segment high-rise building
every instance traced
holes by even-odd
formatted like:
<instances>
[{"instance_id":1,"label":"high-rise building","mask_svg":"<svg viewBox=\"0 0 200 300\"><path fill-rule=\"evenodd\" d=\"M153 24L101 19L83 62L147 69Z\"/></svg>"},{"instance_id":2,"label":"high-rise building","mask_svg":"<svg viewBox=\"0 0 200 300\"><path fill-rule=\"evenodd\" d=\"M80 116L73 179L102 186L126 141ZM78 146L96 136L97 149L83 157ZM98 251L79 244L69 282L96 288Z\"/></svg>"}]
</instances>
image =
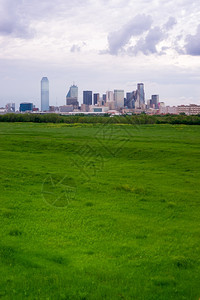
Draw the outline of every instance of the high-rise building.
<instances>
[{"instance_id":1,"label":"high-rise building","mask_svg":"<svg viewBox=\"0 0 200 300\"><path fill-rule=\"evenodd\" d=\"M41 81L41 111L49 111L49 81L47 77L43 77Z\"/></svg>"},{"instance_id":2,"label":"high-rise building","mask_svg":"<svg viewBox=\"0 0 200 300\"><path fill-rule=\"evenodd\" d=\"M106 94L106 102L114 101L114 96L113 91L107 91Z\"/></svg>"},{"instance_id":3,"label":"high-rise building","mask_svg":"<svg viewBox=\"0 0 200 300\"><path fill-rule=\"evenodd\" d=\"M83 91L83 104L90 105L92 105L92 91Z\"/></svg>"},{"instance_id":4,"label":"high-rise building","mask_svg":"<svg viewBox=\"0 0 200 300\"><path fill-rule=\"evenodd\" d=\"M135 91L131 92L127 92L126 95L124 106L130 109L136 108L135 107Z\"/></svg>"},{"instance_id":5,"label":"high-rise building","mask_svg":"<svg viewBox=\"0 0 200 300\"><path fill-rule=\"evenodd\" d=\"M120 108L124 107L124 90L114 90L114 98L115 104L117 108Z\"/></svg>"},{"instance_id":6,"label":"high-rise building","mask_svg":"<svg viewBox=\"0 0 200 300\"><path fill-rule=\"evenodd\" d=\"M78 109L79 105L79 102L78 102L76 97L66 97L66 105L72 105L74 109Z\"/></svg>"},{"instance_id":7,"label":"high-rise building","mask_svg":"<svg viewBox=\"0 0 200 300\"><path fill-rule=\"evenodd\" d=\"M67 94L66 99L66 105L73 105L73 108L76 109L79 107L78 98L78 88L77 86L73 84L70 88Z\"/></svg>"},{"instance_id":8,"label":"high-rise building","mask_svg":"<svg viewBox=\"0 0 200 300\"><path fill-rule=\"evenodd\" d=\"M159 95L152 95L151 99L151 103L153 108L158 109L159 97Z\"/></svg>"},{"instance_id":9,"label":"high-rise building","mask_svg":"<svg viewBox=\"0 0 200 300\"><path fill-rule=\"evenodd\" d=\"M77 98L77 102L78 100L78 86L77 86L73 84L70 88L68 92L66 97L73 98Z\"/></svg>"},{"instance_id":10,"label":"high-rise building","mask_svg":"<svg viewBox=\"0 0 200 300\"><path fill-rule=\"evenodd\" d=\"M138 109L143 109L145 105L145 100L144 85L143 83L138 83L137 86L136 95L135 108Z\"/></svg>"},{"instance_id":11,"label":"high-rise building","mask_svg":"<svg viewBox=\"0 0 200 300\"><path fill-rule=\"evenodd\" d=\"M98 93L94 93L93 96L93 103L95 106L98 102L100 98L100 94Z\"/></svg>"}]
</instances>

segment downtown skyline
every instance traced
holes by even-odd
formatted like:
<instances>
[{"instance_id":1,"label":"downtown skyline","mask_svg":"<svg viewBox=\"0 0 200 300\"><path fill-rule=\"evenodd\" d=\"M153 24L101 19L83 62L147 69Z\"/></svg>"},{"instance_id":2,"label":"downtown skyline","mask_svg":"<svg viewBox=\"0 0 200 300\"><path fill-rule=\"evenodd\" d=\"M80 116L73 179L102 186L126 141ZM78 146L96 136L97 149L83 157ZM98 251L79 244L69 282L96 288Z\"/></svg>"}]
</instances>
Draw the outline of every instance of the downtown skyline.
<instances>
[{"instance_id":1,"label":"downtown skyline","mask_svg":"<svg viewBox=\"0 0 200 300\"><path fill-rule=\"evenodd\" d=\"M90 90L102 94L107 90L121 89L130 92L138 82L145 82L146 99L150 98L152 94L156 93L160 95L160 100L169 105L174 105L194 103L200 104L200 59L200 27L198 1L179 0L175 2L162 0L158 1L154 0L148 1L144 0L136 2L130 1L88 1L82 2L78 0L69 2L58 0L52 3L46 0L27 3L23 1L2 0L0 6L0 107L9 102L14 102L18 105L22 101L31 101L40 107L40 89L38 79L47 76L50 82L50 104L62 105L68 88L73 81L79 86L79 99L82 99L82 90Z\"/></svg>"}]
</instances>

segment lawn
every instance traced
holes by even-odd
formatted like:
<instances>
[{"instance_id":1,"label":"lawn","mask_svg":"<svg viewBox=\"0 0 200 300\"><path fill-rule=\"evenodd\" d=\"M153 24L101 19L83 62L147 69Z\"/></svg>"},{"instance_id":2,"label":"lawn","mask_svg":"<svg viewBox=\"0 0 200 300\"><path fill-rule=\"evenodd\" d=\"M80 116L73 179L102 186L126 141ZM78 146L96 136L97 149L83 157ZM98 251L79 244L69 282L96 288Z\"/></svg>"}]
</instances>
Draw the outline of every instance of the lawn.
<instances>
[{"instance_id":1,"label":"lawn","mask_svg":"<svg viewBox=\"0 0 200 300\"><path fill-rule=\"evenodd\" d=\"M170 125L128 125L57 124L8 123L0 123L0 236L0 299L7 299L109 299L146 299L187 299L198 300L200 296L200 199L199 195L200 177L200 126Z\"/></svg>"}]
</instances>

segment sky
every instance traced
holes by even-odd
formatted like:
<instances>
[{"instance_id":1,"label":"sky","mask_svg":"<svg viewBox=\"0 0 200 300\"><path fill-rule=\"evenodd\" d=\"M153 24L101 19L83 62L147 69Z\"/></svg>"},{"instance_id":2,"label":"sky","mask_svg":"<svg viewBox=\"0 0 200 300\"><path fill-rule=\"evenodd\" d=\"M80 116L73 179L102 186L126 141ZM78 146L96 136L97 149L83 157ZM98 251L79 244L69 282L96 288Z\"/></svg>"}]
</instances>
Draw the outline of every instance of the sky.
<instances>
[{"instance_id":1,"label":"sky","mask_svg":"<svg viewBox=\"0 0 200 300\"><path fill-rule=\"evenodd\" d=\"M144 82L146 100L150 98L152 94L159 94L160 101L164 101L166 105L175 105L195 103L200 105L200 17L199 0L88 0L0 0L0 107L9 102L15 102L18 108L20 102L32 102L40 108L40 81L43 76L48 76L50 88L50 105L64 105L66 95L73 82L79 87L79 99L82 103L82 90L90 90L104 94L107 90L122 89L126 92L135 90L138 82Z\"/></svg>"}]
</instances>

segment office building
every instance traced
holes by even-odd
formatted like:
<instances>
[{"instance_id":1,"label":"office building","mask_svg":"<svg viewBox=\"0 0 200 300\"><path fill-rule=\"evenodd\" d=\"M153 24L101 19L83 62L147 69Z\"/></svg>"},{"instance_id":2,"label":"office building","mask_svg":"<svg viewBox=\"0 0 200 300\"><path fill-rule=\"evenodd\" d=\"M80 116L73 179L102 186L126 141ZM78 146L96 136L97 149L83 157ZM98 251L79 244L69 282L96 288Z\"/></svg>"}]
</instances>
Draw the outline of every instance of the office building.
<instances>
[{"instance_id":1,"label":"office building","mask_svg":"<svg viewBox=\"0 0 200 300\"><path fill-rule=\"evenodd\" d=\"M164 107L166 106L161 106L159 110L159 113L162 114L178 114L178 108L175 106L168 106Z\"/></svg>"},{"instance_id":2,"label":"office building","mask_svg":"<svg viewBox=\"0 0 200 300\"><path fill-rule=\"evenodd\" d=\"M137 85L137 89L135 95L135 108L138 109L144 109L145 105L145 100L144 85L143 83L138 83Z\"/></svg>"},{"instance_id":3,"label":"office building","mask_svg":"<svg viewBox=\"0 0 200 300\"><path fill-rule=\"evenodd\" d=\"M159 97L159 95L152 95L151 100L151 107L157 109L158 109Z\"/></svg>"},{"instance_id":4,"label":"office building","mask_svg":"<svg viewBox=\"0 0 200 300\"><path fill-rule=\"evenodd\" d=\"M107 91L106 94L106 102L114 101L114 95L113 91Z\"/></svg>"},{"instance_id":5,"label":"office building","mask_svg":"<svg viewBox=\"0 0 200 300\"><path fill-rule=\"evenodd\" d=\"M20 112L26 112L33 111L33 103L23 102L25 103L21 103L20 105L20 109L19 107Z\"/></svg>"},{"instance_id":6,"label":"office building","mask_svg":"<svg viewBox=\"0 0 200 300\"><path fill-rule=\"evenodd\" d=\"M81 104L81 111L84 112L89 112L90 108L89 105L85 104Z\"/></svg>"},{"instance_id":7,"label":"office building","mask_svg":"<svg viewBox=\"0 0 200 300\"><path fill-rule=\"evenodd\" d=\"M105 106L90 106L90 112L97 113L104 113L108 112L109 108Z\"/></svg>"},{"instance_id":8,"label":"office building","mask_svg":"<svg viewBox=\"0 0 200 300\"><path fill-rule=\"evenodd\" d=\"M200 105L192 104L188 105L181 105L177 107L177 113L180 114L192 115L196 115L200 114Z\"/></svg>"},{"instance_id":9,"label":"office building","mask_svg":"<svg viewBox=\"0 0 200 300\"><path fill-rule=\"evenodd\" d=\"M92 105L92 91L83 91L83 104L90 105Z\"/></svg>"},{"instance_id":10,"label":"office building","mask_svg":"<svg viewBox=\"0 0 200 300\"><path fill-rule=\"evenodd\" d=\"M124 90L114 90L114 101L117 108L121 108L124 107Z\"/></svg>"},{"instance_id":11,"label":"office building","mask_svg":"<svg viewBox=\"0 0 200 300\"><path fill-rule=\"evenodd\" d=\"M79 102L78 102L76 97L66 97L66 105L73 105L74 110L75 109L78 109L79 106Z\"/></svg>"},{"instance_id":12,"label":"office building","mask_svg":"<svg viewBox=\"0 0 200 300\"><path fill-rule=\"evenodd\" d=\"M66 105L73 105L74 110L75 109L78 109L79 105L78 98L78 88L77 86L73 84L70 88L67 94L66 99Z\"/></svg>"},{"instance_id":13,"label":"office building","mask_svg":"<svg viewBox=\"0 0 200 300\"><path fill-rule=\"evenodd\" d=\"M70 88L68 92L66 97L73 98L77 98L78 101L78 86L77 86L73 84Z\"/></svg>"},{"instance_id":14,"label":"office building","mask_svg":"<svg viewBox=\"0 0 200 300\"><path fill-rule=\"evenodd\" d=\"M93 104L95 105L99 102L100 98L100 94L98 93L94 93L93 96Z\"/></svg>"},{"instance_id":15,"label":"office building","mask_svg":"<svg viewBox=\"0 0 200 300\"><path fill-rule=\"evenodd\" d=\"M128 108L128 109L132 109L135 108L135 93L134 91L132 92L128 92L126 93L126 97L124 102L124 106Z\"/></svg>"},{"instance_id":16,"label":"office building","mask_svg":"<svg viewBox=\"0 0 200 300\"><path fill-rule=\"evenodd\" d=\"M6 103L5 109L6 107L6 111L9 113L11 113L15 112L15 103L8 103L7 105Z\"/></svg>"},{"instance_id":17,"label":"office building","mask_svg":"<svg viewBox=\"0 0 200 300\"><path fill-rule=\"evenodd\" d=\"M73 105L62 105L64 106L59 106L59 111L62 113L72 112L74 110Z\"/></svg>"},{"instance_id":18,"label":"office building","mask_svg":"<svg viewBox=\"0 0 200 300\"><path fill-rule=\"evenodd\" d=\"M41 111L49 111L49 82L47 77L43 77L41 81Z\"/></svg>"}]
</instances>

